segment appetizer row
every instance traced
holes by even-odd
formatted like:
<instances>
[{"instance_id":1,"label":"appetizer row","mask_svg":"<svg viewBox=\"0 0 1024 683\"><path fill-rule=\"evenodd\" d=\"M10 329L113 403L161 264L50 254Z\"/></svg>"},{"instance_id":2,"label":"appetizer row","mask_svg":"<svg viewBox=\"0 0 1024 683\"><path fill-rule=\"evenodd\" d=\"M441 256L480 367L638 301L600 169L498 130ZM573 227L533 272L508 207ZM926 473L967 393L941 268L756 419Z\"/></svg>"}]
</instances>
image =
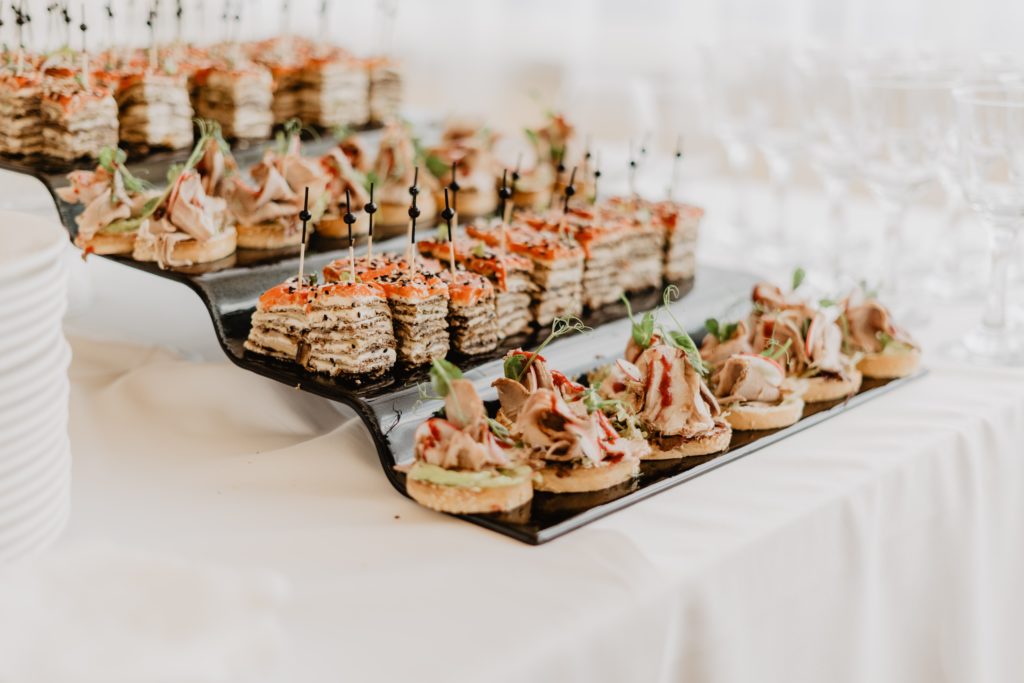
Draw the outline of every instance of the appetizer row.
<instances>
[{"instance_id":1,"label":"appetizer row","mask_svg":"<svg viewBox=\"0 0 1024 683\"><path fill-rule=\"evenodd\" d=\"M504 360L504 376L493 381L500 407L492 418L471 383L447 361L435 361L431 370L432 386L444 402L444 415L427 419L415 432L414 460L402 465L409 494L424 506L450 513L483 513L509 511L530 501L534 491L565 493L596 491L623 483L639 475L639 462L713 455L729 449L733 431L779 429L800 420L806 403L839 400L858 391L863 377L892 378L913 374L920 363L920 348L892 319L885 306L858 291L838 302L810 303L767 283L754 288L753 309L746 319L729 324L708 320L706 337L700 347L677 325L661 326L652 312L634 321L623 358L588 375L586 386L549 367L539 352L511 351Z\"/></svg>"},{"instance_id":2,"label":"appetizer row","mask_svg":"<svg viewBox=\"0 0 1024 683\"><path fill-rule=\"evenodd\" d=\"M66 161L99 156L101 149L121 143L142 148L183 149L193 144L193 119L195 115L218 122L227 138L267 139L274 125L298 117L310 125L329 127L380 123L397 115L401 94L401 80L393 65L385 59L358 59L340 48L295 37L286 37L255 43L233 43L204 48L177 43L157 50L120 49L87 55L65 49L46 55L5 49L0 78L0 154L11 156L44 156Z\"/></svg>"}]
</instances>

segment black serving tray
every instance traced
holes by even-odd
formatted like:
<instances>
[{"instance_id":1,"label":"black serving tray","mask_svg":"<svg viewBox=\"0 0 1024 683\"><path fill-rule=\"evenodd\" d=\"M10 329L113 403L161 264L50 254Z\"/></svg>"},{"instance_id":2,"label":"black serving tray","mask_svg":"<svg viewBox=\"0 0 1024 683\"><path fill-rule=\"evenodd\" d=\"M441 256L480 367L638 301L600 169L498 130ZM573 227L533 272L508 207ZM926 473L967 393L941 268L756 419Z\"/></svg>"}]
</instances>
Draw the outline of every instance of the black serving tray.
<instances>
[{"instance_id":1,"label":"black serving tray","mask_svg":"<svg viewBox=\"0 0 1024 683\"><path fill-rule=\"evenodd\" d=\"M163 270L152 263L140 263L124 257L103 257L156 276L179 282L193 290L208 308L219 343L230 360L241 368L351 407L370 430L384 474L397 490L406 495L404 475L395 471L395 465L411 460L415 427L443 407L438 399L424 399L418 386L428 378L425 368L397 368L381 380L359 383L309 373L296 365L246 352L243 347L256 301L263 291L297 273L298 254L295 249L271 253L244 250L219 262L195 267ZM529 544L543 543L623 508L745 456L910 381L913 377L885 382L866 382L858 394L844 401L808 405L800 422L786 429L758 432L736 432L729 451L711 456L672 461L644 462L637 480L600 492L577 494L537 493L531 503L510 513L459 517ZM550 366L577 377L620 356L630 332L624 305L613 304L581 316L591 331L557 340L544 350ZM678 283L683 297L672 306L673 314L700 341L704 320L746 303L756 278L749 273L706 267L699 268L695 280ZM510 348L535 346L548 334L545 329L507 339L496 352L469 358L452 357L487 402L497 397L489 382L502 374L502 357ZM69 168L48 168L30 160L0 159L0 168L34 176L46 186L72 239L76 232L74 217L82 208L61 201L54 190L67 184L65 176ZM160 185L169 166L188 157L186 152L152 154L127 164L133 173ZM306 255L306 272L314 272L346 252L346 245L313 236ZM662 292L654 290L631 297L637 314L659 306ZM258 161L267 142L234 150L242 168ZM406 248L403 237L375 242L374 251L400 252ZM304 143L307 154L320 154L334 142L327 138ZM357 254L365 253L366 246L359 244ZM80 163L77 167L92 168L92 163Z\"/></svg>"}]
</instances>

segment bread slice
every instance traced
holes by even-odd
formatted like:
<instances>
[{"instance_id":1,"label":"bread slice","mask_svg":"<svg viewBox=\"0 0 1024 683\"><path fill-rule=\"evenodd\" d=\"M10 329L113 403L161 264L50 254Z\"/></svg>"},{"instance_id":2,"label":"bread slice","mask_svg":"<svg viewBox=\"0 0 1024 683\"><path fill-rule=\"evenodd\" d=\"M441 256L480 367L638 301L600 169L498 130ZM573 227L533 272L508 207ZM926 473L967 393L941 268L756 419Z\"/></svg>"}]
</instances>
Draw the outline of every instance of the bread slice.
<instances>
[{"instance_id":1,"label":"bread slice","mask_svg":"<svg viewBox=\"0 0 1024 683\"><path fill-rule=\"evenodd\" d=\"M879 379L890 379L904 377L911 375L919 368L921 355L919 349L911 349L907 351L866 353L856 367L868 378Z\"/></svg>"},{"instance_id":2,"label":"bread slice","mask_svg":"<svg viewBox=\"0 0 1024 683\"><path fill-rule=\"evenodd\" d=\"M237 240L239 248L250 249L268 250L299 245L302 239L301 229L295 230L286 229L285 225L280 222L273 222L250 225L239 224L237 228L238 236Z\"/></svg>"},{"instance_id":3,"label":"bread slice","mask_svg":"<svg viewBox=\"0 0 1024 683\"><path fill-rule=\"evenodd\" d=\"M316 224L316 232L324 237L333 238L347 239L348 235L348 227L341 215L333 215L329 216L325 216ZM368 222L368 214L361 211L354 214L357 220L352 227L352 233L353 237L367 235L369 227Z\"/></svg>"},{"instance_id":4,"label":"bread slice","mask_svg":"<svg viewBox=\"0 0 1024 683\"><path fill-rule=\"evenodd\" d=\"M506 486L482 488L474 488L440 485L420 480L406 479L406 490L414 500L424 506L437 511L455 514L473 514L503 512L515 509L529 502L533 495L533 488L529 477L520 482Z\"/></svg>"},{"instance_id":5,"label":"bread slice","mask_svg":"<svg viewBox=\"0 0 1024 683\"><path fill-rule=\"evenodd\" d=\"M802 398L790 397L778 404L760 403L756 402L735 404L727 408L725 418L734 429L741 431L779 429L794 424L802 417L804 402Z\"/></svg>"},{"instance_id":6,"label":"bread slice","mask_svg":"<svg viewBox=\"0 0 1024 683\"><path fill-rule=\"evenodd\" d=\"M136 238L136 231L130 231L121 233L108 233L98 232L91 238L87 240L76 240L76 244L82 249L98 255L130 255L133 251Z\"/></svg>"},{"instance_id":7,"label":"bread slice","mask_svg":"<svg viewBox=\"0 0 1024 683\"><path fill-rule=\"evenodd\" d=\"M704 433L688 439L680 437L656 437L648 440L652 451L642 459L649 460L661 460L708 455L726 450L729 446L732 434L732 427L725 421L717 420L713 428Z\"/></svg>"},{"instance_id":8,"label":"bread slice","mask_svg":"<svg viewBox=\"0 0 1024 683\"><path fill-rule=\"evenodd\" d=\"M476 189L467 188L459 191L457 201L459 215L466 218L487 216L494 213L497 209L498 203L497 191L491 192L486 192ZM443 192L437 195L436 199L438 206L443 206L444 202Z\"/></svg>"},{"instance_id":9,"label":"bread slice","mask_svg":"<svg viewBox=\"0 0 1024 683\"><path fill-rule=\"evenodd\" d=\"M541 468L534 473L533 485L536 490L557 493L570 493L602 490L636 477L639 473L639 459L623 459L616 463L599 465L592 467L575 467L559 465L552 465Z\"/></svg>"},{"instance_id":10,"label":"bread slice","mask_svg":"<svg viewBox=\"0 0 1024 683\"><path fill-rule=\"evenodd\" d=\"M863 377L861 372L856 369L847 369L845 378L833 375L813 377L804 380L803 399L808 403L831 401L837 400L855 394L860 388Z\"/></svg>"}]
</instances>

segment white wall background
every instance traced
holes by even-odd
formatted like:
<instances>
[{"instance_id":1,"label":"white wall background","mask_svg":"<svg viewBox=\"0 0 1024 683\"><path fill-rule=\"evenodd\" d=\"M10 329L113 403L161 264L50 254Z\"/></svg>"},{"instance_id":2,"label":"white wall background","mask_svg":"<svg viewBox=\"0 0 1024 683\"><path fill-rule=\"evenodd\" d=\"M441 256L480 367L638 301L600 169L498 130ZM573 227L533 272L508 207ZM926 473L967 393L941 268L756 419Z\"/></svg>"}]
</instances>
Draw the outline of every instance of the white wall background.
<instances>
[{"instance_id":1,"label":"white wall background","mask_svg":"<svg viewBox=\"0 0 1024 683\"><path fill-rule=\"evenodd\" d=\"M800 43L815 41L853 49L868 46L926 47L966 55L980 51L1020 51L1024 11L1022 0L569 0L327 0L329 21L322 27L318 17L321 0L184 0L184 36L201 43L219 40L229 34L221 17L225 5L241 15L237 33L245 37L267 37L285 30L327 36L358 53L388 52L404 61L409 106L419 111L481 115L498 128L513 128L538 119L544 107L564 108L582 129L601 139L624 139L645 131L658 131L667 146L679 131L694 139L703 128L699 47L721 40L771 39ZM140 0L113 0L116 41L144 45L150 36L144 22L152 2ZM86 0L91 44L105 44L111 31L105 16L106 0ZM62 41L63 31L47 32L46 0L32 0L33 42L41 45L49 33L49 46ZM175 1L162 0L159 5L158 39L171 40L176 36ZM3 11L5 42L17 43L9 2ZM76 27L81 3L71 2ZM76 30L72 45L81 45Z\"/></svg>"}]
</instances>

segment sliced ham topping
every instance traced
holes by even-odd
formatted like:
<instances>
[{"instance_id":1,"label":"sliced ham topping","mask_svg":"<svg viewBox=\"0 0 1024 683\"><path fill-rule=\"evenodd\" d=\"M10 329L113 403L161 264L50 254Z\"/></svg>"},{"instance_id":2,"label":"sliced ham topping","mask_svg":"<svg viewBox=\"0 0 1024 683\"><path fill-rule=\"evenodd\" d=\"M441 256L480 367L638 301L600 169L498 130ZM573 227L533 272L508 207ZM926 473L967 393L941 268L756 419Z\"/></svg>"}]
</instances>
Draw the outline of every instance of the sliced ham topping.
<instances>
[{"instance_id":1,"label":"sliced ham topping","mask_svg":"<svg viewBox=\"0 0 1024 683\"><path fill-rule=\"evenodd\" d=\"M225 189L224 182L229 172L237 171L237 164L233 158L227 157L222 149L218 140L210 137L205 144L203 156L197 164L196 169L201 178L204 191L210 196L222 196Z\"/></svg>"},{"instance_id":2,"label":"sliced ham topping","mask_svg":"<svg viewBox=\"0 0 1024 683\"><path fill-rule=\"evenodd\" d=\"M847 304L845 315L847 326L847 341L854 350L872 353L883 351L884 345L879 337L882 333L895 340L916 349L917 345L907 332L893 324L889 310L875 299L868 299L859 304Z\"/></svg>"},{"instance_id":3,"label":"sliced ham topping","mask_svg":"<svg viewBox=\"0 0 1024 683\"><path fill-rule=\"evenodd\" d=\"M684 351L665 345L655 345L644 351L636 364L643 378L643 392L640 403L637 407L640 420L651 429L663 435L678 435L689 437L708 431L715 426L715 417L721 412L718 403L689 361Z\"/></svg>"},{"instance_id":4,"label":"sliced ham topping","mask_svg":"<svg viewBox=\"0 0 1024 683\"><path fill-rule=\"evenodd\" d=\"M767 375L759 370L756 365L758 359L749 355L738 355L728 358L713 378L715 393L721 403L725 404L737 402L759 402L774 403L782 400L782 392L779 385L772 382Z\"/></svg>"},{"instance_id":5,"label":"sliced ham topping","mask_svg":"<svg viewBox=\"0 0 1024 683\"><path fill-rule=\"evenodd\" d=\"M718 367L736 353L753 353L748 325L745 321L738 321L736 330L730 338L723 341L710 334L705 336L701 346L700 353L703 360L713 367Z\"/></svg>"},{"instance_id":6,"label":"sliced ham topping","mask_svg":"<svg viewBox=\"0 0 1024 683\"><path fill-rule=\"evenodd\" d=\"M524 403L512 429L518 435L545 460L566 462L578 460L588 460L594 464L602 463L606 454L601 441L607 441L607 436L598 421L587 414L585 406L580 402L567 403L558 392L551 389L537 389Z\"/></svg>"},{"instance_id":7,"label":"sliced ham topping","mask_svg":"<svg viewBox=\"0 0 1024 683\"><path fill-rule=\"evenodd\" d=\"M774 350L787 345L785 352L779 360L786 368L788 373L796 375L803 373L808 367L810 363L802 330L802 326L806 318L800 311L790 310L763 316L759 321L753 344L754 353Z\"/></svg>"},{"instance_id":8,"label":"sliced ham topping","mask_svg":"<svg viewBox=\"0 0 1024 683\"><path fill-rule=\"evenodd\" d=\"M200 241L208 240L221 231L225 223L226 211L226 203L223 199L207 196L203 188L202 180L196 171L192 170L182 173L166 204L166 209L163 220L170 223L173 227Z\"/></svg>"},{"instance_id":9,"label":"sliced ham topping","mask_svg":"<svg viewBox=\"0 0 1024 683\"><path fill-rule=\"evenodd\" d=\"M109 187L89 203L84 210L76 219L79 238L85 240L91 239L99 230L117 220L129 218L131 214L131 208L129 204L113 200L113 190Z\"/></svg>"},{"instance_id":10,"label":"sliced ham topping","mask_svg":"<svg viewBox=\"0 0 1024 683\"><path fill-rule=\"evenodd\" d=\"M364 177L354 168L349 159L341 149L337 147L328 151L320 160L321 165L325 170L329 177L327 188L333 206L337 207L343 211L345 204L345 190L349 190L352 209L354 213L361 211L364 205L369 202L369 195L363 184Z\"/></svg>"},{"instance_id":11,"label":"sliced ham topping","mask_svg":"<svg viewBox=\"0 0 1024 683\"><path fill-rule=\"evenodd\" d=\"M633 339L632 334L627 342L624 357L628 362L635 364L646 349L661 343L662 340L659 334L655 333L651 337L650 342L647 347L642 347Z\"/></svg>"},{"instance_id":12,"label":"sliced ham topping","mask_svg":"<svg viewBox=\"0 0 1024 683\"><path fill-rule=\"evenodd\" d=\"M842 355L842 331L837 323L828 319L824 314L819 312L812 318L807 330L805 342L805 349L810 367L825 372L841 374L844 367Z\"/></svg>"},{"instance_id":13,"label":"sliced ham topping","mask_svg":"<svg viewBox=\"0 0 1024 683\"><path fill-rule=\"evenodd\" d=\"M297 217L303 207L305 188L309 186L311 207L317 202L326 190L327 178L322 169L318 164L300 156L297 151L291 150L283 157L268 151L260 162L252 169L251 174L260 186L253 188L237 176L224 192L232 211L239 222L251 225L270 222L280 219Z\"/></svg>"},{"instance_id":14,"label":"sliced ham topping","mask_svg":"<svg viewBox=\"0 0 1024 683\"><path fill-rule=\"evenodd\" d=\"M490 467L504 467L512 464L506 453L489 428L483 403L470 381L460 379L451 381L449 392L445 399L446 419L432 418L418 428L415 435L415 453L418 460L444 468L478 471Z\"/></svg>"}]
</instances>

